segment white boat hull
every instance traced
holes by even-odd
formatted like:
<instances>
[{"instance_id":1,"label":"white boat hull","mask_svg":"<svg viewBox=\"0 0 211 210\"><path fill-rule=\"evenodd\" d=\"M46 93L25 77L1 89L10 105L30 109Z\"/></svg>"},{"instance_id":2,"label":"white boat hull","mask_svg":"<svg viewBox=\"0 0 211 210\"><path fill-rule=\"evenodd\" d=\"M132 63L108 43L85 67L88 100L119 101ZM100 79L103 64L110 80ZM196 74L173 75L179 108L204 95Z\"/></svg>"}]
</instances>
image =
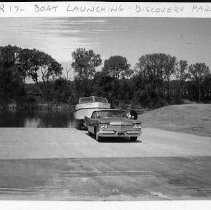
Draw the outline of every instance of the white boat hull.
<instances>
[{"instance_id":1,"label":"white boat hull","mask_svg":"<svg viewBox=\"0 0 211 210\"><path fill-rule=\"evenodd\" d=\"M95 111L101 109L108 109L110 108L110 104L108 103L96 102L92 102L94 103L89 103L77 104L75 108L74 116L76 120L84 120L84 118L85 116L90 118L94 110Z\"/></svg>"}]
</instances>

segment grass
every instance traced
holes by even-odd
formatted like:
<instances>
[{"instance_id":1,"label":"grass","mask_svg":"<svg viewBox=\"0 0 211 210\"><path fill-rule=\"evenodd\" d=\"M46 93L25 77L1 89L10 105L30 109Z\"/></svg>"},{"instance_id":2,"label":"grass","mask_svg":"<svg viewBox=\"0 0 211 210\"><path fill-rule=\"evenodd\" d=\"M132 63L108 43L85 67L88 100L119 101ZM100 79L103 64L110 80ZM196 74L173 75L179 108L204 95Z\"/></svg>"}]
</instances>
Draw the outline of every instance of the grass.
<instances>
[{"instance_id":1,"label":"grass","mask_svg":"<svg viewBox=\"0 0 211 210\"><path fill-rule=\"evenodd\" d=\"M157 128L171 131L182 132L198 135L211 137L211 104L187 104L183 105L173 105L164 107L139 115L139 118L142 122L142 126L146 128Z\"/></svg>"}]
</instances>

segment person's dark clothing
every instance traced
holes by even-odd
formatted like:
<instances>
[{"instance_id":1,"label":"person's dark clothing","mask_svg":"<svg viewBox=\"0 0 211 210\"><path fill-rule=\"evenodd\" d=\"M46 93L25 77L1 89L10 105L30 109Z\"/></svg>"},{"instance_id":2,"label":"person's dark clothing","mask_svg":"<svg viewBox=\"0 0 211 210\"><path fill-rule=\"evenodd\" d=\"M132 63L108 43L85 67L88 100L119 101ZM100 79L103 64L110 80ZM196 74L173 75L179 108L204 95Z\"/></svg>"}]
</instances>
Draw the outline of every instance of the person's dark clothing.
<instances>
[{"instance_id":1,"label":"person's dark clothing","mask_svg":"<svg viewBox=\"0 0 211 210\"><path fill-rule=\"evenodd\" d=\"M135 120L137 120L138 116L136 111L133 109L131 109L130 113L131 117Z\"/></svg>"}]
</instances>

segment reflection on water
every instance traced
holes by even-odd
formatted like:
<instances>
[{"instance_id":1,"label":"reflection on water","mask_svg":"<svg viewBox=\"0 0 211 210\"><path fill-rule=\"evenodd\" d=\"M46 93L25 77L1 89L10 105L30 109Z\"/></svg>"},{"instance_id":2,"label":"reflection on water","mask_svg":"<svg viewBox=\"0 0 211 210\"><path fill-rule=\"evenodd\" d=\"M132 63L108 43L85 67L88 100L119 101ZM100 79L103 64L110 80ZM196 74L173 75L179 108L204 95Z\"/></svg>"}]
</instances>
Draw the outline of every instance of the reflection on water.
<instances>
[{"instance_id":1,"label":"reflection on water","mask_svg":"<svg viewBox=\"0 0 211 210\"><path fill-rule=\"evenodd\" d=\"M0 127L37 127L41 128L54 127L73 127L74 121L73 113L69 111L58 111L60 112L52 111L3 111L5 112L0 112Z\"/></svg>"}]
</instances>

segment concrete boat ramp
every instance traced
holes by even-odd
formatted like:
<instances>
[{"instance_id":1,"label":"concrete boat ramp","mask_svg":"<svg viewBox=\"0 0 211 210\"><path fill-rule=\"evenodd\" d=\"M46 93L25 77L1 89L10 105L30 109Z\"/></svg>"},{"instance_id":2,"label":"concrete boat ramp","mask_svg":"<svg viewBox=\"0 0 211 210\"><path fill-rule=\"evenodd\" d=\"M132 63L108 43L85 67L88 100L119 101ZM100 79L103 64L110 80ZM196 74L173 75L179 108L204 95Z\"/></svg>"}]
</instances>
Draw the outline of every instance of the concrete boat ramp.
<instances>
[{"instance_id":1,"label":"concrete boat ramp","mask_svg":"<svg viewBox=\"0 0 211 210\"><path fill-rule=\"evenodd\" d=\"M126 139L109 139L99 144L94 138L89 136L86 131L80 131L73 128L0 128L0 199L31 200L162 200L211 199L211 167L210 163L211 159L211 138L148 128L143 129L143 133L137 142L131 142Z\"/></svg>"}]
</instances>

